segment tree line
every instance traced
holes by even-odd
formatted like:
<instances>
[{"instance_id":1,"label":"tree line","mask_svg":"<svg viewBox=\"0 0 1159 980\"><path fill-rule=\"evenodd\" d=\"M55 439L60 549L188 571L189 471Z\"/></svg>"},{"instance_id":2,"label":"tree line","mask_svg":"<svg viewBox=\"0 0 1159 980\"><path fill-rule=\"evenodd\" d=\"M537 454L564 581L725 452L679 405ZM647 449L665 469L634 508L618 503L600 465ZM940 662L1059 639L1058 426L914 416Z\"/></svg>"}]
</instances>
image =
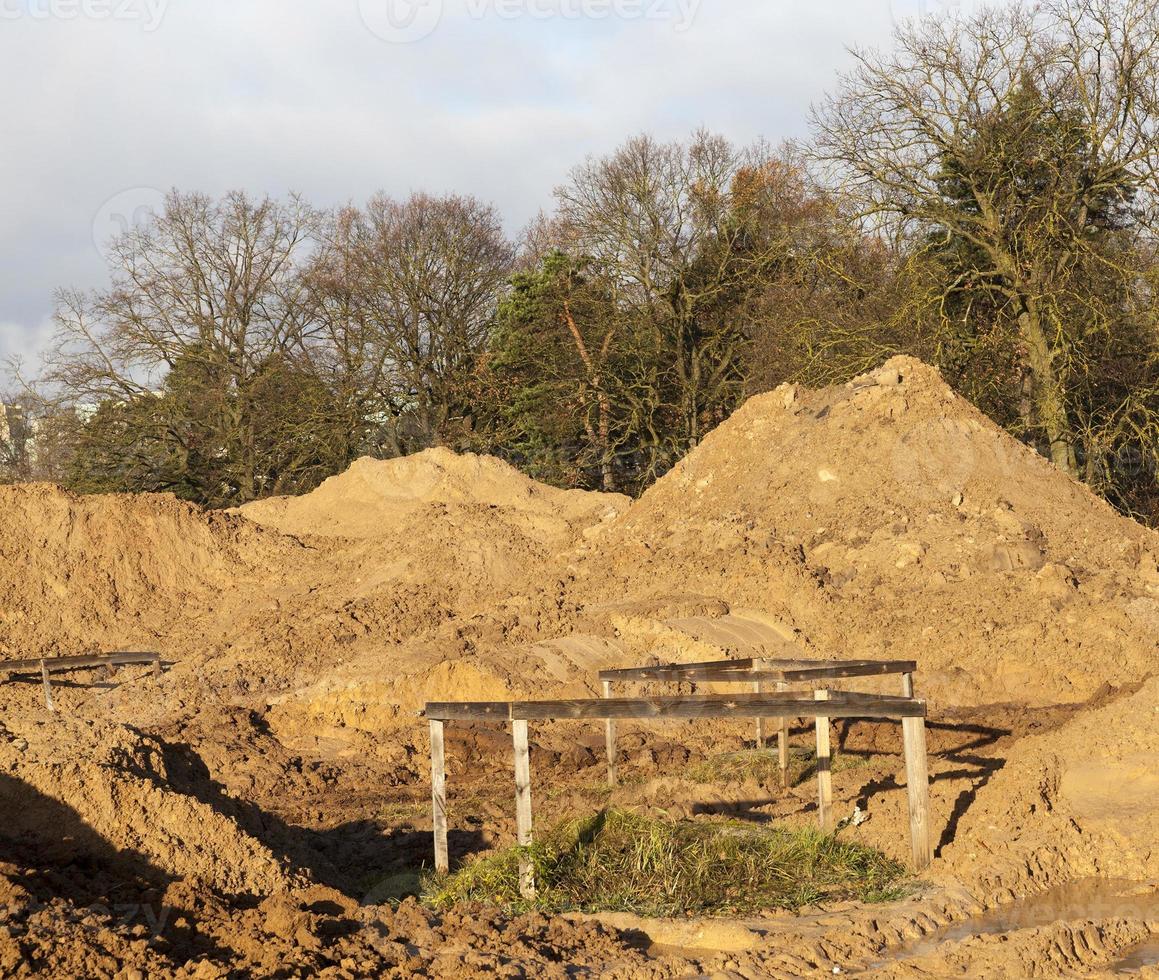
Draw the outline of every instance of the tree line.
<instances>
[{"instance_id":1,"label":"tree line","mask_svg":"<svg viewBox=\"0 0 1159 980\"><path fill-rule=\"evenodd\" d=\"M750 395L789 380L818 384L844 381L899 352L938 364L951 383L1007 429L1130 514L1159 519L1159 320L1155 307L1159 137L1159 17L1149 0L1056 0L904 23L887 51L854 50L852 67L812 112L812 138L795 146L739 145L705 131L668 143L643 134L576 167L555 193L553 206L512 242L496 209L469 196L415 194L322 212L302 200L171 192L161 213L112 242L108 288L58 294L56 336L42 377L21 394L37 425L36 454L0 459L10 479L43 473L81 491L168 491L215 507L310 489L361 455L394 456L437 445L501 455L551 484L637 493L659 477Z\"/></svg>"}]
</instances>

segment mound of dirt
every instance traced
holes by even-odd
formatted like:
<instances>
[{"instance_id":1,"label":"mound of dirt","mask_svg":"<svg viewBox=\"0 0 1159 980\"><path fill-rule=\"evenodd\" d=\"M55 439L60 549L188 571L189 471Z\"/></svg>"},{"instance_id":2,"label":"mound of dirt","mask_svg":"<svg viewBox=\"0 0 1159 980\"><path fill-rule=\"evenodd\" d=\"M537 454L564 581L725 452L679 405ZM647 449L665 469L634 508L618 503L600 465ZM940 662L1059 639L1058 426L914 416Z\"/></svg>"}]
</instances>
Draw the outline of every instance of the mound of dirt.
<instances>
[{"instance_id":1,"label":"mound of dirt","mask_svg":"<svg viewBox=\"0 0 1159 980\"><path fill-rule=\"evenodd\" d=\"M1154 664L1159 626L1158 535L1127 519L999 428L952 391L934 368L901 356L846 386L813 393L790 385L748 401L618 520L600 531L577 573L576 593L588 601L607 601L618 595L692 590L779 616L799 632L801 643L824 656L906 656L922 663L924 689L944 703L980 703L1010 698L1039 702L1085 700L1104 682L1124 683L1138 678Z\"/></svg>"},{"instance_id":2,"label":"mound of dirt","mask_svg":"<svg viewBox=\"0 0 1159 980\"><path fill-rule=\"evenodd\" d=\"M389 460L361 459L305 496L272 498L245 505L240 511L254 521L294 535L320 535L365 538L398 537L446 512L485 510L479 517L518 523L525 532L548 542L560 541L573 532L608 519L627 509L628 499L619 495L560 490L534 481L498 459L470 454L458 455L444 448L433 448L412 456Z\"/></svg>"},{"instance_id":3,"label":"mound of dirt","mask_svg":"<svg viewBox=\"0 0 1159 980\"><path fill-rule=\"evenodd\" d=\"M1155 820L1159 796L1159 779L1153 763L1159 753L1158 678L1152 677L1100 705L1096 703L1055 730L1021 739L1001 770L978 789L976 799L961 821L953 842L945 849L946 866L942 873L979 881L986 897L994 901L1014 890L1024 889L1028 879L1040 885L1075 878L1100 876L1113 879L1153 880L1159 877L1159 821Z\"/></svg>"},{"instance_id":4,"label":"mound of dirt","mask_svg":"<svg viewBox=\"0 0 1159 980\"><path fill-rule=\"evenodd\" d=\"M291 564L297 545L234 516L204 511L168 495L77 496L48 485L0 486L0 657L21 658L161 642L167 653L173 648L173 637L193 628L204 636L207 626L230 616L240 594L256 575L267 576L270 569Z\"/></svg>"},{"instance_id":5,"label":"mound of dirt","mask_svg":"<svg viewBox=\"0 0 1159 980\"><path fill-rule=\"evenodd\" d=\"M229 814L229 800L215 802L216 793L208 780L173 771L181 764L180 753L121 724L61 719L54 725L0 724L0 837L7 845L36 843L43 854L62 864L87 860L103 864L108 872L159 882L180 878L198 882L223 895L264 895L305 882L263 845L246 834Z\"/></svg>"}]
</instances>

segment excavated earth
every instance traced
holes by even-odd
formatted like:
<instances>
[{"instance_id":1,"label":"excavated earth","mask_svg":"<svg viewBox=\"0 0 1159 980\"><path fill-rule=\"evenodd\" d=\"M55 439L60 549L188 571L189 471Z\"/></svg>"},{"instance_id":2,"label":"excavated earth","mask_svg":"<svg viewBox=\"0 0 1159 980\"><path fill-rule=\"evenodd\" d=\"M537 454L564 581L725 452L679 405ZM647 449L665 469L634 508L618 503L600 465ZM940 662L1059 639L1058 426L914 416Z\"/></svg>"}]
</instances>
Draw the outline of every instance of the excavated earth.
<instances>
[{"instance_id":1,"label":"excavated earth","mask_svg":"<svg viewBox=\"0 0 1159 980\"><path fill-rule=\"evenodd\" d=\"M500 461L433 450L399 461L362 460L309 495L212 514L164 496L77 497L45 484L0 488L0 659L136 649L159 650L171 664L159 679L146 666L53 675L56 713L45 710L39 676L0 674L0 976L402 976L1043 977L1159 974L1159 535L1125 518L988 421L922 363L900 357L849 385L817 392L789 386L752 399L640 499L542 487ZM793 652L820 659L901 657L918 660L917 693L928 700L934 862L901 900L726 919L641 920L627 915L511 916L478 904L436 914L406 896L432 855L424 701L595 695L601 667ZM622 728L621 786L605 788L598 727L563 721L532 728L536 825L612 805L697 820L816 821L813 785L714 774L718 757L752 745L751 724L670 722ZM898 730L891 722L835 724L835 799L840 816L863 815L840 832L904 859L908 853L905 776ZM452 862L514 842L509 736L501 728L461 725L447 728ZM850 685L894 693L897 677ZM798 727L792 742L804 759L809 731Z\"/></svg>"}]
</instances>

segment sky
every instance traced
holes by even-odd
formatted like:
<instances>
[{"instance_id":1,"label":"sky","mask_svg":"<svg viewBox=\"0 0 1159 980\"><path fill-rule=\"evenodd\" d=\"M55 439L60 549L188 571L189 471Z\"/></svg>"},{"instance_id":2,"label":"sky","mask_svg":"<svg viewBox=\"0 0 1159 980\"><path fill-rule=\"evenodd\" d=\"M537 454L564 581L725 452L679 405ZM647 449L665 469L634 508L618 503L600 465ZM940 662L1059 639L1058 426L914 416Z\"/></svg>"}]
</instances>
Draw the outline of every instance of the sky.
<instances>
[{"instance_id":1,"label":"sky","mask_svg":"<svg viewBox=\"0 0 1159 980\"><path fill-rule=\"evenodd\" d=\"M512 235L550 203L552 191L586 156L603 154L640 131L677 139L702 126L742 143L806 136L809 106L831 88L853 45L886 46L896 20L955 8L968 0L0 0L0 360L19 355L33 368L51 329L54 290L100 288L109 277L101 250L116 231L145 218L169 188L218 194L234 189L278 196L296 190L320 207L365 200L378 190L402 197L415 190L472 194L498 207Z\"/></svg>"}]
</instances>

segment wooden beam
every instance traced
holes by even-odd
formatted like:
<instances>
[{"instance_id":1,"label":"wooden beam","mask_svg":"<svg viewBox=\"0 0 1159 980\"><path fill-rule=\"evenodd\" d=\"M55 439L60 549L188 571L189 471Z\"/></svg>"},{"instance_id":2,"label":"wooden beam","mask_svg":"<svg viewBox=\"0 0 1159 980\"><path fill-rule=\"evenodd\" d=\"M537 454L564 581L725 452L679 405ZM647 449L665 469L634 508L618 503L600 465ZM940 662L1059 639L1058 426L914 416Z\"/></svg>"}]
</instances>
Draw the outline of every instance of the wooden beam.
<instances>
[{"instance_id":1,"label":"wooden beam","mask_svg":"<svg viewBox=\"0 0 1159 980\"><path fill-rule=\"evenodd\" d=\"M423 715L429 719L447 721L510 721L511 702L432 702L426 704Z\"/></svg>"},{"instance_id":2,"label":"wooden beam","mask_svg":"<svg viewBox=\"0 0 1159 980\"><path fill-rule=\"evenodd\" d=\"M907 793L913 866L916 872L923 871L932 861L930 830L928 788L928 766L924 720L920 718L906 718L902 720L907 784Z\"/></svg>"},{"instance_id":3,"label":"wooden beam","mask_svg":"<svg viewBox=\"0 0 1159 980\"><path fill-rule=\"evenodd\" d=\"M616 722L610 718L605 720L606 755L608 770L608 786L614 788L617 784L617 756L616 743L617 729ZM604 699L611 699L612 681L602 680L602 695Z\"/></svg>"},{"instance_id":4,"label":"wooden beam","mask_svg":"<svg viewBox=\"0 0 1159 980\"><path fill-rule=\"evenodd\" d=\"M748 671L754 667L755 661L751 659L732 659L680 664L666 664L644 667L607 669L599 672L600 680L620 681L637 679L642 673L675 669L685 671L694 670ZM642 679L653 679L648 676Z\"/></svg>"},{"instance_id":5,"label":"wooden beam","mask_svg":"<svg viewBox=\"0 0 1159 980\"><path fill-rule=\"evenodd\" d=\"M832 824L832 786L829 717L817 715L815 721L817 749L817 769L819 792L819 821L822 831L830 831ZM815 700L826 703L830 698L829 691L819 690L814 693Z\"/></svg>"},{"instance_id":6,"label":"wooden beam","mask_svg":"<svg viewBox=\"0 0 1159 980\"><path fill-rule=\"evenodd\" d=\"M814 696L807 692L783 692L775 695L746 693L700 696L640 698L610 698L524 702L429 702L422 714L429 719L448 721L562 720L567 719L612 720L618 719L762 717L787 718L815 716ZM927 709L924 701L893 696L848 692L830 692L831 698L825 709L830 718L883 718L924 717Z\"/></svg>"},{"instance_id":7,"label":"wooden beam","mask_svg":"<svg viewBox=\"0 0 1159 980\"><path fill-rule=\"evenodd\" d=\"M831 698L846 704L893 705L903 705L911 703L912 699L908 699L897 695L878 694L859 691L850 691L826 686ZM787 691L786 697L801 696ZM806 696L805 700L811 699Z\"/></svg>"},{"instance_id":8,"label":"wooden beam","mask_svg":"<svg viewBox=\"0 0 1159 980\"><path fill-rule=\"evenodd\" d=\"M434 857L436 873L445 874L449 871L448 829L446 798L445 756L444 743L444 722L432 719L429 724L430 728L432 804Z\"/></svg>"},{"instance_id":9,"label":"wooden beam","mask_svg":"<svg viewBox=\"0 0 1159 980\"><path fill-rule=\"evenodd\" d=\"M153 657L153 671L154 677L159 678L162 676L162 663L159 653Z\"/></svg>"},{"instance_id":10,"label":"wooden beam","mask_svg":"<svg viewBox=\"0 0 1159 980\"><path fill-rule=\"evenodd\" d=\"M778 756L782 787L787 789L789 784L789 759L788 744L789 722L788 717L782 716L778 721ZM782 681L776 685L778 693L783 693L786 686Z\"/></svg>"},{"instance_id":11,"label":"wooden beam","mask_svg":"<svg viewBox=\"0 0 1159 980\"><path fill-rule=\"evenodd\" d=\"M530 764L527 721L520 719L512 722L515 763L517 844L521 847L528 847L532 842L532 814ZM519 859L519 888L521 896L530 899L535 896L534 872L530 858L526 853L521 853Z\"/></svg>"},{"instance_id":12,"label":"wooden beam","mask_svg":"<svg viewBox=\"0 0 1159 980\"><path fill-rule=\"evenodd\" d=\"M600 671L600 680L631 681L695 681L722 682L756 680L781 681L809 681L892 674L915 669L916 665L913 661L786 661L763 660L759 661L731 661L699 664L654 666Z\"/></svg>"},{"instance_id":13,"label":"wooden beam","mask_svg":"<svg viewBox=\"0 0 1159 980\"><path fill-rule=\"evenodd\" d=\"M904 672L915 668L913 661L894 661L876 662L866 661L864 662L838 662L831 664L787 669L783 671L785 679L791 681L808 681L885 675Z\"/></svg>"},{"instance_id":14,"label":"wooden beam","mask_svg":"<svg viewBox=\"0 0 1159 980\"><path fill-rule=\"evenodd\" d=\"M752 669L747 667L735 668L712 665L704 666L687 665L683 666L675 665L624 669L600 672L600 680L627 681L669 681L676 682L688 680L716 681L747 681L751 679Z\"/></svg>"},{"instance_id":15,"label":"wooden beam","mask_svg":"<svg viewBox=\"0 0 1159 980\"><path fill-rule=\"evenodd\" d=\"M812 695L791 693L777 695L744 693L735 695L517 702L510 705L510 717L529 720L596 719L642 719L665 718L686 719L740 717L807 717L816 715ZM842 692L833 692L832 699L825 709L830 718L885 718L924 717L926 710L924 701L880 695L848 695ZM503 715L474 713L469 710L452 711L439 704L435 717L480 720Z\"/></svg>"},{"instance_id":16,"label":"wooden beam","mask_svg":"<svg viewBox=\"0 0 1159 980\"><path fill-rule=\"evenodd\" d=\"M753 661L754 669L800 670L854 668L879 671L884 673L899 672L908 668L916 671L916 661L908 660L883 660L859 658L846 660L826 659L802 659L758 658Z\"/></svg>"},{"instance_id":17,"label":"wooden beam","mask_svg":"<svg viewBox=\"0 0 1159 980\"><path fill-rule=\"evenodd\" d=\"M46 660L42 659L40 662L44 698L46 708L50 713L55 711L52 695L50 678Z\"/></svg>"},{"instance_id":18,"label":"wooden beam","mask_svg":"<svg viewBox=\"0 0 1159 980\"><path fill-rule=\"evenodd\" d=\"M156 664L160 659L160 654L153 652L119 652L115 653L0 661L0 671L11 673L21 673L41 671L45 663L51 672L96 667L109 665Z\"/></svg>"},{"instance_id":19,"label":"wooden beam","mask_svg":"<svg viewBox=\"0 0 1159 980\"><path fill-rule=\"evenodd\" d=\"M902 673L902 686L903 696L907 698L914 698L913 671Z\"/></svg>"}]
</instances>

